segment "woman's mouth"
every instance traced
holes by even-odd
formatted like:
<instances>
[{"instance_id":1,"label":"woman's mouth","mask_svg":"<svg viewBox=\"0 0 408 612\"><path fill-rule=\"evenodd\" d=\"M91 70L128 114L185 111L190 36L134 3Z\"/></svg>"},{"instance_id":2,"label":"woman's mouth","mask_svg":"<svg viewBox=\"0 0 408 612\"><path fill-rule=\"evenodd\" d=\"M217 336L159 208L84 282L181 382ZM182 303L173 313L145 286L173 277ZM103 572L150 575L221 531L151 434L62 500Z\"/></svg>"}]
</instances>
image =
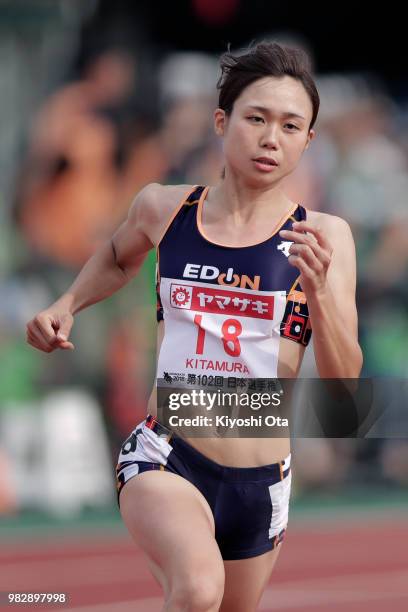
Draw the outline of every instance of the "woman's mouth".
<instances>
[{"instance_id":1,"label":"woman's mouth","mask_svg":"<svg viewBox=\"0 0 408 612\"><path fill-rule=\"evenodd\" d=\"M255 163L256 168L264 172L271 172L275 168L279 165L278 164L274 159L266 157L261 157L251 160Z\"/></svg>"}]
</instances>

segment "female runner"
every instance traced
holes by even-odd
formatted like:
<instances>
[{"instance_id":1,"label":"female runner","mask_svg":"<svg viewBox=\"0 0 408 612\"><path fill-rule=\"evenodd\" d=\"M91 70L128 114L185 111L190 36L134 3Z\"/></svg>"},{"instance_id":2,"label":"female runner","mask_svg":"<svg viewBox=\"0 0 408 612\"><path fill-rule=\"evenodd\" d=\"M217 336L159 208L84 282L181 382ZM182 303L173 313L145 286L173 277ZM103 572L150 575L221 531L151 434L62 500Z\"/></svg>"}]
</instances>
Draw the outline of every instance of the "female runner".
<instances>
[{"instance_id":1,"label":"female runner","mask_svg":"<svg viewBox=\"0 0 408 612\"><path fill-rule=\"evenodd\" d=\"M128 218L86 264L71 287L51 306L37 315L27 326L27 341L44 352L75 348L68 339L76 312L115 293L137 274L150 248L157 249L157 378L171 378L172 373L182 380L205 374L252 378L297 377L306 345L312 336L317 369L321 378L358 378L363 358L358 342L355 297L356 272L354 243L348 223L338 217L309 210L287 198L282 189L282 180L294 170L315 135L313 128L319 108L319 97L304 52L272 43L260 43L241 55L224 54L221 59L219 107L214 112L215 133L224 140L224 175L215 186L149 184L139 192L130 208ZM117 468L118 500L125 525L146 556L150 569L163 588L166 611L254 612L277 559L286 529L291 480L289 438L181 438L157 420L157 394L154 386L147 408L147 416L122 445Z\"/></svg>"}]
</instances>

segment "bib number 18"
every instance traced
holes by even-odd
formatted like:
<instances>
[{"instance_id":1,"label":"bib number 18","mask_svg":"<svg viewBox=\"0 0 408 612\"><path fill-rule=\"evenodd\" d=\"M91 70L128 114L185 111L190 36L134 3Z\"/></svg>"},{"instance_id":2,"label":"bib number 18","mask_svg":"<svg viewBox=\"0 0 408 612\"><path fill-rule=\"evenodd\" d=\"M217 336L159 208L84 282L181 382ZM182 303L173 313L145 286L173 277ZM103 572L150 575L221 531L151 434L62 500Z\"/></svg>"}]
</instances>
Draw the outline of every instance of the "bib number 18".
<instances>
[{"instance_id":1,"label":"bib number 18","mask_svg":"<svg viewBox=\"0 0 408 612\"><path fill-rule=\"evenodd\" d=\"M221 339L223 343L224 349L227 354L233 357L238 357L241 352L241 346L238 337L242 332L242 326L239 320L231 318L224 321L221 328ZM194 321L198 328L198 333L196 347L196 354L203 354L204 350L205 334L205 329L201 326L202 320L202 315L195 314Z\"/></svg>"}]
</instances>

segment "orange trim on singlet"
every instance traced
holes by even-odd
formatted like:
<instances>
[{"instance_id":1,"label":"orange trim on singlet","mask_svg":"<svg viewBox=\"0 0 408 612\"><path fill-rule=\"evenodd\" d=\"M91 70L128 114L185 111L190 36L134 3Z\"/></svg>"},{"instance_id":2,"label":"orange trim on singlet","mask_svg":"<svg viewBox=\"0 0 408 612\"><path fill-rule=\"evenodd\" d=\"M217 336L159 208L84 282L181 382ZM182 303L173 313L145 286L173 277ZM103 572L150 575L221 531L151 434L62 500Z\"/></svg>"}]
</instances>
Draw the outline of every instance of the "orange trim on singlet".
<instances>
[{"instance_id":1,"label":"orange trim on singlet","mask_svg":"<svg viewBox=\"0 0 408 612\"><path fill-rule=\"evenodd\" d=\"M188 190L179 203L176 207L167 224L164 230L161 235L160 239L157 244L156 246L156 250L158 249L160 244L171 224L174 219L177 215L181 208L184 204L190 195L196 190L198 186L194 185L193 187L190 186Z\"/></svg>"},{"instance_id":2,"label":"orange trim on singlet","mask_svg":"<svg viewBox=\"0 0 408 612\"><path fill-rule=\"evenodd\" d=\"M172 214L156 246L156 252L157 274L157 279L159 283L161 278L160 276L159 253L159 248L160 244L169 228L171 224L177 215L181 208L185 203L189 196L196 190L198 186L194 185L195 186L189 188L183 198L178 204Z\"/></svg>"},{"instance_id":3,"label":"orange trim on singlet","mask_svg":"<svg viewBox=\"0 0 408 612\"><path fill-rule=\"evenodd\" d=\"M295 279L295 280L287 295L287 301L289 301L291 295L294 291L297 284L299 283L300 275ZM304 207L303 207L306 212L306 216L305 220L307 220L307 209ZM297 222L295 218L294 220L296 222Z\"/></svg>"},{"instance_id":4,"label":"orange trim on singlet","mask_svg":"<svg viewBox=\"0 0 408 612\"><path fill-rule=\"evenodd\" d=\"M294 291L297 284L299 283L300 275L295 279L295 280L288 293L287 298L287 302L290 298L290 297Z\"/></svg>"},{"instance_id":5,"label":"orange trim on singlet","mask_svg":"<svg viewBox=\"0 0 408 612\"><path fill-rule=\"evenodd\" d=\"M295 204L287 213L285 213L282 217L277 223L272 233L265 239L253 244L240 247L236 247L224 244L211 240L207 238L204 232L202 224L202 215L203 203L207 195L209 190L209 185L203 191L199 200L198 204L196 217L197 221L197 225L199 232L204 239L209 243L228 248L249 248L266 242L277 233L284 224L291 216L297 208L299 204Z\"/></svg>"},{"instance_id":6,"label":"orange trim on singlet","mask_svg":"<svg viewBox=\"0 0 408 612\"><path fill-rule=\"evenodd\" d=\"M307 221L307 214L308 210L304 205L303 208L305 210L306 214L304 221ZM294 217L290 217L292 218L294 222L300 222Z\"/></svg>"}]
</instances>

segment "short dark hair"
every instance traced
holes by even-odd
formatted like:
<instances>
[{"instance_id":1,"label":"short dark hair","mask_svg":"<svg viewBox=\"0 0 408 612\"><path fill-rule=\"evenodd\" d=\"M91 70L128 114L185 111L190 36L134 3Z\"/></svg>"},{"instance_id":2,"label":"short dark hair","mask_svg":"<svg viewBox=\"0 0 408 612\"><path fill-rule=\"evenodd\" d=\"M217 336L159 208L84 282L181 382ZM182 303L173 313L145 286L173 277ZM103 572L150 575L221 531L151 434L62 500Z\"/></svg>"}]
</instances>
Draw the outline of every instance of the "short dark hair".
<instances>
[{"instance_id":1,"label":"short dark hair","mask_svg":"<svg viewBox=\"0 0 408 612\"><path fill-rule=\"evenodd\" d=\"M254 46L250 47L242 54L237 55L228 51L221 56L220 61L221 75L217 83L217 89L219 89L219 108L223 109L227 115L232 113L234 102L245 88L257 80L268 76L281 77L287 75L296 79L302 83L312 103L313 113L309 131L315 123L320 105L320 98L313 78L311 61L306 52L299 48L291 47L273 42L260 42Z\"/></svg>"}]
</instances>

